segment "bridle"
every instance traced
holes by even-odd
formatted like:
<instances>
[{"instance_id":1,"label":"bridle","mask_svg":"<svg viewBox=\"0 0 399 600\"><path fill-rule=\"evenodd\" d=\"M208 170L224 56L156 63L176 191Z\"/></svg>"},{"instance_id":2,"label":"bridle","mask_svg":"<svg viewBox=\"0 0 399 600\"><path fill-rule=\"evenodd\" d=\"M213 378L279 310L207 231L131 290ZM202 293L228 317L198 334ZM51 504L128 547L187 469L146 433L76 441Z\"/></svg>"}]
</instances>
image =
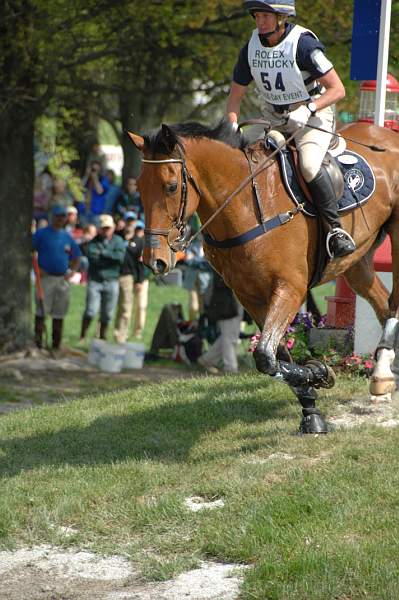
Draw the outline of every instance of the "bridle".
<instances>
[{"instance_id":1,"label":"bridle","mask_svg":"<svg viewBox=\"0 0 399 600\"><path fill-rule=\"evenodd\" d=\"M159 159L142 159L142 163L153 164L160 164L175 163L181 165L181 181L180 202L177 217L173 218L169 215L171 222L171 228L145 228L145 247L158 248L160 244L158 236L167 237L167 242L172 251L176 252L186 247L186 243L190 235L190 228L187 221L187 215L188 183L190 182L200 198L201 196L201 191L194 178L189 171L187 167L183 152L179 146L177 146L180 156L179 158Z\"/></svg>"}]
</instances>

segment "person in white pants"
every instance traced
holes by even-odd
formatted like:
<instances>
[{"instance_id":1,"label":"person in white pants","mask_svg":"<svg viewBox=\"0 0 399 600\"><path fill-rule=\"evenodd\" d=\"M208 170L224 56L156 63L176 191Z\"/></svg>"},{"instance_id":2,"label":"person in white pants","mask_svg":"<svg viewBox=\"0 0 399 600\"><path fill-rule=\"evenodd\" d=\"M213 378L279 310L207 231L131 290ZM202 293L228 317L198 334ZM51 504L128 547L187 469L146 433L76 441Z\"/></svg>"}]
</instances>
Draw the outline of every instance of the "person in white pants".
<instances>
[{"instance_id":1,"label":"person in white pants","mask_svg":"<svg viewBox=\"0 0 399 600\"><path fill-rule=\"evenodd\" d=\"M216 321L220 333L215 341L204 354L199 357L198 364L210 372L217 373L220 366L223 372L228 373L235 373L238 371L237 348L240 332L240 327L243 315L243 309L238 302L230 288L225 285L223 279L214 271L211 287L211 294L209 302L206 307L206 311L208 318Z\"/></svg>"},{"instance_id":2,"label":"person in white pants","mask_svg":"<svg viewBox=\"0 0 399 600\"><path fill-rule=\"evenodd\" d=\"M209 371L215 373L219 370L217 366L222 365L222 371L226 373L238 373L237 347L240 333L240 329L243 313L242 306L238 307L239 314L235 317L228 319L219 320L217 323L220 330L220 334L214 343L210 347L198 360L199 364Z\"/></svg>"}]
</instances>

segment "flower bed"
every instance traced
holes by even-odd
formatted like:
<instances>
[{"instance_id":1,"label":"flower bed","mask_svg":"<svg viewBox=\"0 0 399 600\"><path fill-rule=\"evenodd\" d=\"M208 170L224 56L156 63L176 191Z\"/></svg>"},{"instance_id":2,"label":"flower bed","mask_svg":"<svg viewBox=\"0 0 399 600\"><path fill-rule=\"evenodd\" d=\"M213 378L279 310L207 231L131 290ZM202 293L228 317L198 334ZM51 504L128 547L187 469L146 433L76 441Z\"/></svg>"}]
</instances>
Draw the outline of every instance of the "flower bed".
<instances>
[{"instance_id":1,"label":"flower bed","mask_svg":"<svg viewBox=\"0 0 399 600\"><path fill-rule=\"evenodd\" d=\"M326 329L326 315L316 322L311 312L306 313L298 313L288 328L284 338L285 343L294 361L303 364L313 357L326 363L337 370L350 374L369 377L372 373L375 365L374 359L370 354L358 355L353 352L346 354L338 351L332 342L324 351L315 348L311 348L309 344L309 333L312 328ZM354 330L352 326L346 329L345 343L345 347L353 349ZM260 337L259 333L252 337L250 341L249 352L254 352Z\"/></svg>"}]
</instances>

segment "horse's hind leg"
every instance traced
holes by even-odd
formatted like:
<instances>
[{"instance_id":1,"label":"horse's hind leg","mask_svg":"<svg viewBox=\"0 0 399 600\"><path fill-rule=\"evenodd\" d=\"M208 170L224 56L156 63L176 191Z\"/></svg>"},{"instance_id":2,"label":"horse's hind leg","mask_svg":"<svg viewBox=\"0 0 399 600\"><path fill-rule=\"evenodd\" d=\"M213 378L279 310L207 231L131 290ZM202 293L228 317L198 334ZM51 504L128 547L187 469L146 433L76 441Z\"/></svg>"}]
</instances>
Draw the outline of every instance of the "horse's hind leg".
<instances>
[{"instance_id":1,"label":"horse's hind leg","mask_svg":"<svg viewBox=\"0 0 399 600\"><path fill-rule=\"evenodd\" d=\"M375 354L377 360L370 384L370 393L374 395L383 395L396 391L396 383L392 368L392 366L397 374L398 368L398 356L396 356L399 350L399 210L395 209L392 215L387 228L391 238L392 254L392 291L389 297L389 317L385 322L381 338L377 346Z\"/></svg>"},{"instance_id":2,"label":"horse's hind leg","mask_svg":"<svg viewBox=\"0 0 399 600\"><path fill-rule=\"evenodd\" d=\"M373 251L370 251L362 260L346 272L345 276L353 290L367 300L374 309L379 320L383 327L383 331L380 340L376 346L375 354L378 359L370 384L370 393L374 395L379 395L388 393L394 391L395 387L395 380L391 368L395 355L395 350L398 328L398 316L392 317L388 302L389 294L385 287L375 272L372 261L372 257ZM397 296L399 289L394 287L395 297Z\"/></svg>"}]
</instances>

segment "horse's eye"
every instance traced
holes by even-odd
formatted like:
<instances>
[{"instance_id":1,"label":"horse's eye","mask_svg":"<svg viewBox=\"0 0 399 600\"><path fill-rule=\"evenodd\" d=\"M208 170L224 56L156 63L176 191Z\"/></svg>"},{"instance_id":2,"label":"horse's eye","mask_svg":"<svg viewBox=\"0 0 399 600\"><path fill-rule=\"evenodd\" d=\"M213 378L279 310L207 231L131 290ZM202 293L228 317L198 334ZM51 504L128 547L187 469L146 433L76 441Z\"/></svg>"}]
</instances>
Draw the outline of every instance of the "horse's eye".
<instances>
[{"instance_id":1,"label":"horse's eye","mask_svg":"<svg viewBox=\"0 0 399 600\"><path fill-rule=\"evenodd\" d=\"M172 182L174 183L170 183L166 184L166 190L168 194L172 194L176 193L176 192L178 188L177 182Z\"/></svg>"}]
</instances>

